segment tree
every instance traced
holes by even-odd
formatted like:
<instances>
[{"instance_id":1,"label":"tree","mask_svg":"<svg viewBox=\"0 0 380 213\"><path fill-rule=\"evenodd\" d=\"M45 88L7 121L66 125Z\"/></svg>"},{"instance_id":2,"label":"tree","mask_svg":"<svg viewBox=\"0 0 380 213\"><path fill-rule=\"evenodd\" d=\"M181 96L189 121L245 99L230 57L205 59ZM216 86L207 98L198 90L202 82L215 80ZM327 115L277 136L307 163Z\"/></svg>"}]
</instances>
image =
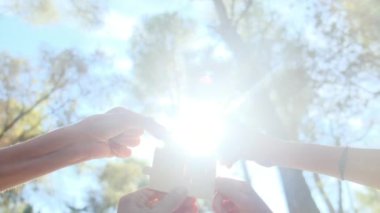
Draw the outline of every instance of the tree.
<instances>
[{"instance_id":1,"label":"tree","mask_svg":"<svg viewBox=\"0 0 380 213\"><path fill-rule=\"evenodd\" d=\"M150 91L160 92L162 97L173 89L179 94L186 97L191 96L201 98L198 93L193 93L199 89L203 91L210 91L206 97L214 99L222 99L228 97L222 102L231 101L231 97L233 97L240 93L246 93L248 86L253 82L248 82L247 79L254 79L254 73L249 70L250 65L246 63L252 57L246 48L242 49L243 44L241 40L235 42L235 39L240 39L240 37L233 37L234 40L228 45L237 45L230 48L233 50L239 50L239 52L235 53L236 57L232 63L237 64L234 68L240 70L234 72L226 69L233 67L230 65L222 68L221 64L226 62L219 62L215 59L207 60L201 60L204 64L197 64L192 61L191 55L191 50L184 51L171 54L170 49L174 50L183 49L191 43L190 41L180 43L174 42L176 40L170 37L175 36L177 31L184 31L181 29L186 28L186 24L182 24L182 26L172 25L174 18L181 19L180 15L174 16L163 15L146 21L145 32L140 34L135 34L135 43L139 44L138 48L134 46L132 47L136 48L134 61L143 61L146 63L145 67L137 63L135 67L136 76L139 81L138 86L146 92L145 94L152 94ZM301 173L294 171L286 173L287 170L284 171L286 178L284 185L288 187L293 187L293 192L289 192L287 197L294 200L292 206L301 208L292 212L313 211L309 209L316 208ZM199 80L203 76L210 73L215 77L215 87L211 89L202 85ZM277 109L272 109L272 111L266 112L262 119L271 120L268 126L278 123L278 118L272 118L273 111ZM175 87L168 81L162 81L170 78L168 73L178 76L177 81L181 83L179 86ZM158 45L165 44L165 48L170 47L169 51L163 48L150 48L149 42L158 40ZM159 83L166 86L162 89L155 87L155 83L150 80L155 77L159 78ZM167 21L162 21L165 25L161 24L151 28L151 23L158 23L153 20L160 20L166 18ZM260 96L257 100L261 103L270 103L270 100ZM175 60L177 66L165 66L168 60ZM147 53L157 52L152 61L152 57L146 57ZM281 126L276 128L283 135L287 133ZM228 40L231 34L237 36L236 32L226 32ZM245 115L253 115L251 110L244 110ZM198 68L200 67L204 69L200 72L190 68ZM305 192L301 193L300 183L304 184L303 188ZM154 71L154 67L159 67L161 72ZM229 87L219 90L217 90L228 84ZM312 208L305 205L309 201ZM296 76L298 72L293 72L292 77ZM291 181L297 182L299 184L290 184ZM277 80L282 80L281 76L277 76ZM251 119L257 121L257 115ZM223 98L219 97L223 90ZM228 27L223 27L223 30L228 30ZM263 115L263 111L256 113ZM191 90L182 89L191 87ZM202 54L197 50L198 56ZM267 107L261 107L264 109L271 109ZM153 65L153 69L147 67ZM222 78L225 81L217 81ZM151 86L147 89L145 85ZM205 52L207 59L210 59ZM210 70L203 70L210 67ZM302 201L295 199L302 198ZM145 54L140 54L143 50ZM156 109L159 105L154 105ZM309 200L303 200L309 197Z\"/></svg>"},{"instance_id":2,"label":"tree","mask_svg":"<svg viewBox=\"0 0 380 213\"><path fill-rule=\"evenodd\" d=\"M244 111L244 113L250 115L250 119L255 120L258 126L265 129L273 134L283 138L296 139L298 134L297 127L310 101L310 97L305 96L308 92L308 77L303 71L303 65L299 64L288 64L285 57L279 59L284 63L277 74L268 66L272 63L268 60L271 56L276 57L273 47L268 45L275 41L281 44L277 48L281 49L284 54L287 51L292 51L290 57L298 56L302 58L302 49L293 43L287 42L286 38L281 37L284 31L280 28L275 28L278 23L268 22L275 27L263 32L257 31L256 33L265 35L260 40L264 45L260 49L256 49L253 45L251 50L247 48L251 45L248 41L244 41L238 30L240 18L245 15L252 5L252 1L246 1L240 16L235 20L230 17L228 13L233 14L236 9L233 1L229 3L232 4L230 11L227 11L224 1L214 0L214 5L218 15L220 24L220 35L234 53L240 69L240 81L242 84L239 89L242 93L251 90L252 84L258 84L265 78L270 79L264 87L255 90L256 94L250 95L246 98L251 107L255 108L255 112L249 109ZM290 212L318 212L318 209L312 197L306 182L300 171L288 169L280 169L285 194ZM261 57L256 53L260 50ZM278 34L269 34L277 31ZM257 23L255 19L251 22ZM272 97L266 95L270 93Z\"/></svg>"},{"instance_id":3,"label":"tree","mask_svg":"<svg viewBox=\"0 0 380 213\"><path fill-rule=\"evenodd\" d=\"M43 129L42 126L47 117L50 117L48 111L55 112L58 107L64 107L69 105L73 106L73 100L64 100L60 101L54 100L60 91L66 89L68 85L68 80L76 74L85 72L87 68L75 52L70 50L55 55L47 51L43 52L41 58L45 59L44 64L39 65L32 63L26 59L10 55L4 52L1 53L0 66L0 92L1 125L0 132L0 146L6 146L26 140L42 133ZM12 212L31 209L30 205L24 203L20 195L21 190L19 189L6 192L0 195L1 206L1 210L7 212ZM47 18L51 11L49 2L42 2L42 1L34 4L36 8L34 15L25 11L21 11L22 2L1 2L1 12L7 13L6 7L11 8L16 13L25 15L24 18L31 19L38 14ZM40 9L44 9L46 13L42 13ZM28 6L23 9L30 9Z\"/></svg>"},{"instance_id":4,"label":"tree","mask_svg":"<svg viewBox=\"0 0 380 213\"><path fill-rule=\"evenodd\" d=\"M100 24L102 20L102 15L105 10L107 5L101 1L97 1L81 0L77 1L73 0L63 2L55 0L35 0L21 1L17 0L15 1L0 1L0 14L12 14L20 17L25 20L34 24L50 24L55 22L59 22L66 19L77 22L83 26L91 27L96 26Z\"/></svg>"},{"instance_id":5,"label":"tree","mask_svg":"<svg viewBox=\"0 0 380 213\"><path fill-rule=\"evenodd\" d=\"M196 23L180 15L160 15L146 20L134 36L131 52L133 60L137 62L134 67L136 86L145 96L152 94L166 98L174 89L179 96L198 98L207 98L225 103L229 103L237 100L241 103L238 114L247 125L258 127L283 138L315 142L340 146L362 137L364 132L351 132L352 125L347 122L350 118L368 113L368 108L375 103L378 97L378 89L370 89L370 77L379 81L377 56L378 52L374 47L379 44L373 36L377 32L376 28L368 32L355 23L374 18L368 15L361 19L358 12L375 3L364 2L359 8L350 7L349 1L333 2L310 1L302 3L289 2L235 1L226 1L212 0L213 7L209 7L210 13L217 16L204 21L211 26L206 33L217 42L196 49L189 48L199 36L198 31L205 23ZM325 179L315 175L307 181L300 171L280 169L284 189L290 212L318 212L319 209L314 201L314 196L322 196L330 211L344 211L343 201L343 189L340 181L337 185L337 198L325 192ZM228 48L232 56L221 60L211 56L217 47L216 43ZM192 30L183 42L177 42L178 32L186 32L186 22L192 23ZM317 186L320 194L312 193L308 186L311 180ZM212 85L200 83L203 76L211 77ZM161 107L157 99L147 102L155 108ZM370 122L365 121L365 132L374 130ZM294 16L288 16L284 11L300 11ZM177 84L171 84L171 76L176 76ZM333 133L326 128L326 123L332 126ZM183 21L175 21L180 26L172 24L175 18ZM163 87L156 87L155 80ZM298 19L306 19L300 25ZM176 108L180 105L173 101ZM146 64L140 66L146 58Z\"/></svg>"},{"instance_id":6,"label":"tree","mask_svg":"<svg viewBox=\"0 0 380 213\"><path fill-rule=\"evenodd\" d=\"M27 140L54 128L69 124L78 120L77 106L91 105L92 110L109 108L114 105L109 103L116 97L115 91L125 92L126 86L121 84L118 74L112 73L106 77L100 77L91 70L95 67L101 71L109 68L105 66L104 54L100 51L87 55L73 49L69 49L57 52L51 50L41 50L38 57L31 59L24 58L1 52L0 67L0 147L6 146ZM107 4L101 1L69 1L65 2L50 0L33 0L29 1L0 1L0 15L13 15L35 25L57 24L67 21L78 25L92 28L101 24L104 12L107 8ZM34 204L26 202L23 197L23 186L19 186L0 195L0 212L31 212L39 209L34 209ZM101 202L96 204L104 209L116 204L115 197L109 198L115 189L121 189L116 187L112 188L104 186L107 190L108 194L104 196L108 203ZM42 178L28 185L33 185L35 191L50 191L44 187L44 183L48 182L50 178ZM109 175L99 177L98 182L107 181L111 184L114 179ZM66 206L73 211L80 211L70 201ZM134 177L131 172L130 180L135 181ZM135 169L141 165L136 162ZM132 168L132 162L126 165ZM131 187L136 183L130 182ZM114 166L110 162L108 167ZM94 209L88 205L87 209ZM50 196L55 196L53 192Z\"/></svg>"},{"instance_id":7,"label":"tree","mask_svg":"<svg viewBox=\"0 0 380 213\"><path fill-rule=\"evenodd\" d=\"M367 189L367 191L362 192L358 192L356 196L357 196L358 202L359 200L361 204L360 205L361 209L371 212L376 212L380 211L380 206L378 201L380 197L379 192L373 189Z\"/></svg>"},{"instance_id":8,"label":"tree","mask_svg":"<svg viewBox=\"0 0 380 213\"><path fill-rule=\"evenodd\" d=\"M46 131L43 125L60 126L69 123L75 114L73 110L75 106L77 97L87 92L93 88L81 87L82 78L87 74L88 64L92 59L86 59L72 50L65 50L58 53L47 51L42 51L40 64L36 64L31 62L26 59L2 53L0 58L0 74L0 105L1 113L0 144L2 147L25 141ZM17 208L19 202L23 203L19 189L9 191L2 194L0 200L4 210Z\"/></svg>"},{"instance_id":9,"label":"tree","mask_svg":"<svg viewBox=\"0 0 380 213\"><path fill-rule=\"evenodd\" d=\"M191 24L179 19L177 14L174 13L170 14L163 14L154 19L150 18L146 19L143 26L136 30L132 39L130 47L132 51L131 56L134 62L135 69L133 78L137 78L138 82L134 88L136 96L145 103L157 103L159 98L165 96L171 98L177 105L179 101L181 93L184 87L184 80L185 78L183 69L179 68L182 58L176 56L183 54L190 32ZM158 107L155 104L153 108ZM158 34L160 36L152 36Z\"/></svg>"},{"instance_id":10,"label":"tree","mask_svg":"<svg viewBox=\"0 0 380 213\"><path fill-rule=\"evenodd\" d=\"M131 159L131 160L124 161L108 162L105 166L98 178L100 182L102 191L94 193L89 199L90 201L87 207L91 212L99 212L114 211L117 206L119 199L126 194L136 191L138 189L146 186L148 182L147 179L143 172L143 168L147 165L143 162Z\"/></svg>"}]
</instances>

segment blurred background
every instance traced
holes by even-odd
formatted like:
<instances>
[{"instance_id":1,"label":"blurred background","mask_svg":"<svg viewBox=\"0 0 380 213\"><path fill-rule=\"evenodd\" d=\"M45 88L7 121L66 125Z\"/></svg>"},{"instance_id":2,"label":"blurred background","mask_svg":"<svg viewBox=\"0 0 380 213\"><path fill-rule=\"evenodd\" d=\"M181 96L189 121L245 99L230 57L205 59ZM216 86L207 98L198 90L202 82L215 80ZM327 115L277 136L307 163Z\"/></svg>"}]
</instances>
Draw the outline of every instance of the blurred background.
<instances>
[{"instance_id":1,"label":"blurred background","mask_svg":"<svg viewBox=\"0 0 380 213\"><path fill-rule=\"evenodd\" d=\"M261 129L278 137L310 143L330 145L380 148L380 28L376 27L380 20L380 2L373 0L352 1L346 0L163 0L118 1L82 0L0 0L0 147L8 146L75 122L94 113L101 113L114 106L123 106L157 118L174 115L190 100L197 102L205 101L224 106L232 117L249 127ZM114 212L119 197L148 183L141 169L150 163L154 147L155 141L148 136L136 153L135 158L98 160L66 168L0 194L0 212ZM270 207L276 212L380 212L380 195L378 191L318 174L287 169L263 168L254 163L236 164L229 175L250 181ZM210 212L209 203L201 202L201 212Z\"/></svg>"}]
</instances>

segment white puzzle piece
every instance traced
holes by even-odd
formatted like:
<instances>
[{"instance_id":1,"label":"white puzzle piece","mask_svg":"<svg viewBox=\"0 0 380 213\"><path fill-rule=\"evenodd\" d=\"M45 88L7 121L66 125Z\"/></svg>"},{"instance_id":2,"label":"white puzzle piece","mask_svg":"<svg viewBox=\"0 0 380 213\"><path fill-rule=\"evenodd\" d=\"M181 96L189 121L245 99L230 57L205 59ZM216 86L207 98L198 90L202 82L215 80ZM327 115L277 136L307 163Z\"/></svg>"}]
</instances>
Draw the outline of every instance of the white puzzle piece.
<instances>
[{"instance_id":1,"label":"white puzzle piece","mask_svg":"<svg viewBox=\"0 0 380 213\"><path fill-rule=\"evenodd\" d=\"M175 149L166 147L164 148L159 148L155 150L153 165L148 173L150 176L150 182L149 187L155 190L166 192L168 192L177 187L186 187L188 191L189 196L191 196L203 199L211 200L214 194L214 188L216 172L216 162L215 158L205 157L191 157Z\"/></svg>"}]
</instances>

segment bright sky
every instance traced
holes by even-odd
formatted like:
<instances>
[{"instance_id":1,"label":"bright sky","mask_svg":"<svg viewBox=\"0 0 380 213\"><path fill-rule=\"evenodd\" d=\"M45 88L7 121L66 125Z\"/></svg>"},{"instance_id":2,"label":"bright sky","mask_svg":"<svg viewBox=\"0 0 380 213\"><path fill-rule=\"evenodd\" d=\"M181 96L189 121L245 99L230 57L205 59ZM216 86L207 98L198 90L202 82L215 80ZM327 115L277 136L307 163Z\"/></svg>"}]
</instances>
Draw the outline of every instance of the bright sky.
<instances>
[{"instance_id":1,"label":"bright sky","mask_svg":"<svg viewBox=\"0 0 380 213\"><path fill-rule=\"evenodd\" d=\"M115 72L126 72L131 68L132 64L126 51L126 45L133 31L134 26L145 16L159 13L165 11L171 11L178 10L182 13L200 20L206 17L204 12L209 5L201 1L173 0L164 1L147 0L143 1L111 1L111 6L104 18L104 25L97 29L93 30L86 29L64 22L57 24L39 26L31 25L16 17L10 16L0 16L0 50L34 59L40 48L46 46L56 50L61 50L67 48L76 48L86 53L90 53L98 49L102 50L114 58L113 66L108 69ZM248 163L249 170L252 177L252 184L257 191L275 212L287 212L286 206L281 185L276 169L264 168L253 163ZM65 200L74 200L79 205L86 200L84 193L80 193L81 189L86 191L96 186L94 178L89 172L80 176L75 174L75 169L71 167L55 173L48 177L51 181L51 187ZM292 23L294 28L290 30L290 37L293 31L306 30L306 38L321 46L325 45L316 36L311 29L305 26L308 16L302 8L309 6L310 1L299 2L300 6L300 13L283 9L283 15L288 18L281 21ZM39 193L36 197L30 185L25 188L25 198L36 205L35 207L43 212L57 212L61 208L61 204L51 199L48 194ZM149 160L145 153L153 153L154 147L147 143L143 143L141 147L136 150L137 157ZM238 165L230 171L222 171L223 175L243 178ZM280 0L276 1L267 1L277 6L272 9L277 10L282 7ZM350 122L355 126L361 126L361 120L353 118ZM85 107L81 113L85 115L96 113ZM222 46L221 51L217 53L222 57L229 57ZM77 190L66 191L69 187ZM147 142L152 138L146 137ZM75 177L69 179L63 177Z\"/></svg>"},{"instance_id":2,"label":"bright sky","mask_svg":"<svg viewBox=\"0 0 380 213\"><path fill-rule=\"evenodd\" d=\"M98 49L102 50L114 58L112 69L117 72L125 72L131 68L132 64L126 51L126 44L131 36L134 27L140 20L144 16L159 13L165 11L179 10L190 16L197 16L199 20L205 5L201 3L195 4L189 4L189 1L113 1L109 11L105 14L104 21L104 25L97 29L93 30L84 29L64 22L57 24L46 25L40 26L32 25L17 17L9 16L1 17L0 22L0 50L34 59L41 48L46 46L55 50L62 50L66 48L76 48L85 53L90 53ZM76 204L81 205L86 199L85 192L96 186L95 180L91 174L82 174L79 176L75 174L74 168L70 167L54 173L48 177L51 185L45 187L54 189L55 193L63 199L58 202L48 195L42 192L37 195L32 189L33 185L28 185L25 189L24 195L27 200L35 204L35 208L45 212L55 212L64 207L61 201L75 200ZM283 198L281 186L278 179L275 169L264 169L254 164L250 164L249 169L251 172L254 187L275 212L286 212L286 207ZM153 153L154 147L147 143L143 143L141 147L134 151L137 157L149 160L146 153ZM243 178L239 172L240 166L228 172L224 171L223 175ZM222 48L220 53L216 53L218 57L227 57ZM90 114L95 113L86 108L83 114ZM67 192L66 188L76 188Z\"/></svg>"}]
</instances>

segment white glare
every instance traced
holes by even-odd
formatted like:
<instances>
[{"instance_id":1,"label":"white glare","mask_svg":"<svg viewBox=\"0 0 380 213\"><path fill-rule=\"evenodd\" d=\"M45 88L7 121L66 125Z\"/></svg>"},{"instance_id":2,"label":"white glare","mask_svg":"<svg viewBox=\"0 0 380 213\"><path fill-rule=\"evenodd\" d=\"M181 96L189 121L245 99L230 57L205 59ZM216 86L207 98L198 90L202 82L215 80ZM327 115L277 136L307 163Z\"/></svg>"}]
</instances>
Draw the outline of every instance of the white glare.
<instances>
[{"instance_id":1,"label":"white glare","mask_svg":"<svg viewBox=\"0 0 380 213\"><path fill-rule=\"evenodd\" d=\"M187 101L181 108L179 113L173 124L172 134L173 140L177 143L189 154L195 156L210 156L214 155L218 147L219 142L220 142L224 124L223 117L222 108L216 104L208 102L195 102Z\"/></svg>"},{"instance_id":2,"label":"white glare","mask_svg":"<svg viewBox=\"0 0 380 213\"><path fill-rule=\"evenodd\" d=\"M348 122L350 126L354 129L361 129L363 126L363 121L359 118L350 118Z\"/></svg>"}]
</instances>

